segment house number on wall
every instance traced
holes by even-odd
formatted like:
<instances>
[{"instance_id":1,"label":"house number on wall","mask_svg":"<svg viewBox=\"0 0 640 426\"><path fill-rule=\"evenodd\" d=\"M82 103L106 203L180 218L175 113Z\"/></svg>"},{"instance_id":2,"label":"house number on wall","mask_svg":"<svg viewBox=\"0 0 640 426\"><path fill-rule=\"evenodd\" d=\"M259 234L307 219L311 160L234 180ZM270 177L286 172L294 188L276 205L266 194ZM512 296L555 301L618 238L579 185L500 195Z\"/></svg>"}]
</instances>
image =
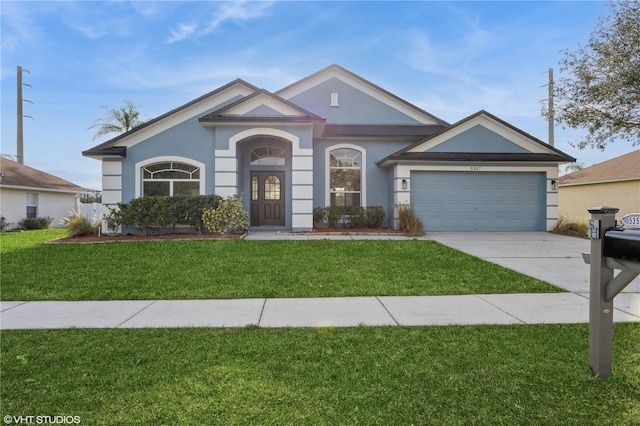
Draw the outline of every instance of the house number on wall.
<instances>
[{"instance_id":1,"label":"house number on wall","mask_svg":"<svg viewBox=\"0 0 640 426\"><path fill-rule=\"evenodd\" d=\"M472 171L479 171L481 170L481 166L471 166L470 169Z\"/></svg>"}]
</instances>

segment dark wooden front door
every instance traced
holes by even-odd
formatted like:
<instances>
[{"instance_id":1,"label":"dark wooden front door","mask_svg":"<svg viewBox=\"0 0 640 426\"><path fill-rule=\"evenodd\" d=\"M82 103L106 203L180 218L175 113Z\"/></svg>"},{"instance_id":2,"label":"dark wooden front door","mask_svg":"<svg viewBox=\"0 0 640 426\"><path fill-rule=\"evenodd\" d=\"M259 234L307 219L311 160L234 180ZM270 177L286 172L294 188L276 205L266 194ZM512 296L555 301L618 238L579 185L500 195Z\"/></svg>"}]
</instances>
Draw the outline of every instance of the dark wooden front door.
<instances>
[{"instance_id":1,"label":"dark wooden front door","mask_svg":"<svg viewBox=\"0 0 640 426\"><path fill-rule=\"evenodd\" d=\"M285 198L284 171L253 171L250 176L251 192L251 226L285 226L285 219L284 202Z\"/></svg>"}]
</instances>

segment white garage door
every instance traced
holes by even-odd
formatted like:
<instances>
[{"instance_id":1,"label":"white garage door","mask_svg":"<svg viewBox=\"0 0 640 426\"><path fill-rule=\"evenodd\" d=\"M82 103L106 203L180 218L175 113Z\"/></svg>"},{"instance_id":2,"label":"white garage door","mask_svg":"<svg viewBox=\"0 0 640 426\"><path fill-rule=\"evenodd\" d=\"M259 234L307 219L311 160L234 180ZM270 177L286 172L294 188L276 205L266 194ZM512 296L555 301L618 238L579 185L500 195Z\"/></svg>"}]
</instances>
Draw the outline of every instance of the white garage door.
<instances>
[{"instance_id":1,"label":"white garage door","mask_svg":"<svg viewBox=\"0 0 640 426\"><path fill-rule=\"evenodd\" d=\"M493 172L411 172L411 205L424 224L427 231L542 231L546 230L545 173Z\"/></svg>"}]
</instances>

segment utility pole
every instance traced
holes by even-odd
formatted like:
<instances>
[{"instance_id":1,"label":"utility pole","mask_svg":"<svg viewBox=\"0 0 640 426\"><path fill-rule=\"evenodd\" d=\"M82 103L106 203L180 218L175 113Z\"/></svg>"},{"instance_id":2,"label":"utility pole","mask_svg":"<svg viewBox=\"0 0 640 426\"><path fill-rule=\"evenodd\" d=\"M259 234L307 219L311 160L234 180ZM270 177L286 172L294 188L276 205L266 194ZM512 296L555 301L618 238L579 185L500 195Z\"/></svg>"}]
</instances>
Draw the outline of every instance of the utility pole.
<instances>
[{"instance_id":1,"label":"utility pole","mask_svg":"<svg viewBox=\"0 0 640 426\"><path fill-rule=\"evenodd\" d=\"M22 90L23 85L27 86L32 87L32 86L28 84L24 84L22 81L23 72L29 73L29 71L25 69L24 71L21 66L17 66L17 156L17 162L24 165L23 128L23 103L25 100L23 99ZM32 102L27 100L25 101Z\"/></svg>"},{"instance_id":2,"label":"utility pole","mask_svg":"<svg viewBox=\"0 0 640 426\"><path fill-rule=\"evenodd\" d=\"M18 65L17 70L17 160L19 164L24 164L23 144L23 118L22 85L22 67Z\"/></svg>"},{"instance_id":3,"label":"utility pole","mask_svg":"<svg viewBox=\"0 0 640 426\"><path fill-rule=\"evenodd\" d=\"M554 122L555 118L554 103L554 87L553 72L553 68L549 68L549 79L548 88L549 92L548 101L548 143L552 146L554 146Z\"/></svg>"}]
</instances>

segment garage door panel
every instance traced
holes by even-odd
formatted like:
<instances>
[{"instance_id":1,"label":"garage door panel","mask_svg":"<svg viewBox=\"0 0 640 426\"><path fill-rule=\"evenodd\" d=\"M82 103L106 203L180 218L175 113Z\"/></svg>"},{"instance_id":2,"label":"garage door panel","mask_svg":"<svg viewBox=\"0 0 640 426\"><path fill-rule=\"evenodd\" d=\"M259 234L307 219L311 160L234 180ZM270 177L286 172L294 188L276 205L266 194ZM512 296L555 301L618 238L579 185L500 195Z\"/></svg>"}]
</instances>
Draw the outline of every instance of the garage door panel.
<instances>
[{"instance_id":1,"label":"garage door panel","mask_svg":"<svg viewBox=\"0 0 640 426\"><path fill-rule=\"evenodd\" d=\"M413 208L424 223L427 231L540 231L545 229L545 177L543 173L493 172L411 172L411 200Z\"/></svg>"}]
</instances>

